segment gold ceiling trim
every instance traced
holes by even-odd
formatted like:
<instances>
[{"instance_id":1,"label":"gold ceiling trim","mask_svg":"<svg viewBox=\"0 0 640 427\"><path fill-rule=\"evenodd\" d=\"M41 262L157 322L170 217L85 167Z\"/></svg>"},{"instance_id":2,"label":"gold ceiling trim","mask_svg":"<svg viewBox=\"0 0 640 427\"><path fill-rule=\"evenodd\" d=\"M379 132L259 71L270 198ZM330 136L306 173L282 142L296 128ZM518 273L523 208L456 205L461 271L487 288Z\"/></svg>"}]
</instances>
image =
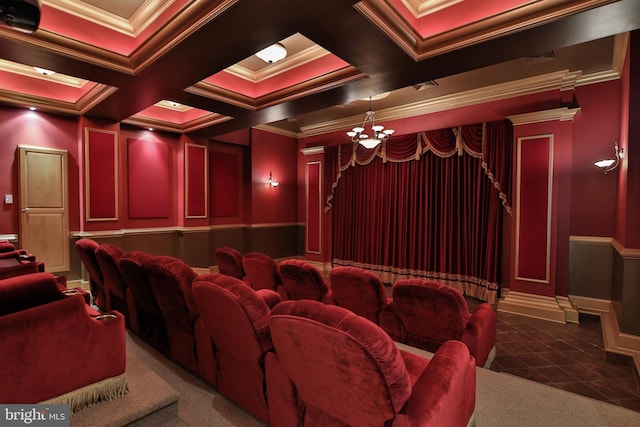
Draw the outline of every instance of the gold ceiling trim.
<instances>
[{"instance_id":1,"label":"gold ceiling trim","mask_svg":"<svg viewBox=\"0 0 640 427\"><path fill-rule=\"evenodd\" d=\"M237 64L231 66L224 70L230 74L242 79L255 83L267 79L294 69L330 54L330 52L318 45L314 45L307 48L282 60L261 69L255 72Z\"/></svg>"},{"instance_id":2,"label":"gold ceiling trim","mask_svg":"<svg viewBox=\"0 0 640 427\"><path fill-rule=\"evenodd\" d=\"M480 21L431 37L424 39L405 21L401 19L394 9L384 0L363 0L353 6L375 25L414 60L418 61L473 45L532 27L612 2L609 0L578 0L574 1L558 0L536 1L504 12Z\"/></svg>"},{"instance_id":3,"label":"gold ceiling trim","mask_svg":"<svg viewBox=\"0 0 640 427\"><path fill-rule=\"evenodd\" d=\"M78 78L59 73L45 75L35 70L34 67L0 59L0 70L10 73L18 74L26 77L33 78L53 83L76 88L81 88L88 83L88 80Z\"/></svg>"},{"instance_id":4,"label":"gold ceiling trim","mask_svg":"<svg viewBox=\"0 0 640 427\"><path fill-rule=\"evenodd\" d=\"M111 86L99 84L95 84L91 89L91 90L78 100L77 105L80 114L84 114L91 110L94 107L107 98L112 94L117 91L117 88Z\"/></svg>"},{"instance_id":5,"label":"gold ceiling trim","mask_svg":"<svg viewBox=\"0 0 640 427\"><path fill-rule=\"evenodd\" d=\"M222 115L215 113L211 113L206 116L180 124L152 118L136 115L130 117L122 121L123 123L135 126L176 133L186 133L193 132L204 127L211 126L222 123L231 119L231 117Z\"/></svg>"},{"instance_id":6,"label":"gold ceiling trim","mask_svg":"<svg viewBox=\"0 0 640 427\"><path fill-rule=\"evenodd\" d=\"M34 107L39 111L43 111L52 113L56 113L64 115L78 115L79 112L75 103L57 100L1 89L0 90L0 103L6 104L25 109L30 107Z\"/></svg>"},{"instance_id":7,"label":"gold ceiling trim","mask_svg":"<svg viewBox=\"0 0 640 427\"><path fill-rule=\"evenodd\" d=\"M465 1L463 0L402 0L402 2L412 14L415 18L421 18L427 15L452 6L456 4Z\"/></svg>"},{"instance_id":8,"label":"gold ceiling trim","mask_svg":"<svg viewBox=\"0 0 640 427\"><path fill-rule=\"evenodd\" d=\"M106 28L132 37L136 37L142 32L152 23L168 8L176 1L174 0L148 0L144 1L139 9L128 19L117 15L100 8L84 2L75 0L42 0L43 4L79 18L89 21Z\"/></svg>"},{"instance_id":9,"label":"gold ceiling trim","mask_svg":"<svg viewBox=\"0 0 640 427\"><path fill-rule=\"evenodd\" d=\"M217 86L207 83L201 81L185 90L186 92L213 99L252 111L256 111L265 108L285 102L290 101L322 91L330 89L365 77L365 75L352 66L348 66L341 69L297 84L256 98L251 97Z\"/></svg>"}]
</instances>

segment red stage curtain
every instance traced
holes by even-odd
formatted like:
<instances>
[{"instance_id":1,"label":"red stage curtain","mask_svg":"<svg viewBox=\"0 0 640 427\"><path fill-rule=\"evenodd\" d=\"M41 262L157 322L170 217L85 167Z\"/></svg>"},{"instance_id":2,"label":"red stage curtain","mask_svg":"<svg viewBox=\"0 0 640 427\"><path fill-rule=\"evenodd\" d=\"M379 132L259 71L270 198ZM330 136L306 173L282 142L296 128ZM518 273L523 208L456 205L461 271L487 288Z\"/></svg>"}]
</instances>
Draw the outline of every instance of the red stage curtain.
<instances>
[{"instance_id":1,"label":"red stage curtain","mask_svg":"<svg viewBox=\"0 0 640 427\"><path fill-rule=\"evenodd\" d=\"M510 212L509 199L512 150L512 126L507 121L465 126L396 137L372 150L349 144L327 150L327 211L333 207L333 264L338 265L353 265L377 272L384 282L391 283L401 278L418 277L433 278L455 287L468 295L494 303L497 299L503 210Z\"/></svg>"}]
</instances>

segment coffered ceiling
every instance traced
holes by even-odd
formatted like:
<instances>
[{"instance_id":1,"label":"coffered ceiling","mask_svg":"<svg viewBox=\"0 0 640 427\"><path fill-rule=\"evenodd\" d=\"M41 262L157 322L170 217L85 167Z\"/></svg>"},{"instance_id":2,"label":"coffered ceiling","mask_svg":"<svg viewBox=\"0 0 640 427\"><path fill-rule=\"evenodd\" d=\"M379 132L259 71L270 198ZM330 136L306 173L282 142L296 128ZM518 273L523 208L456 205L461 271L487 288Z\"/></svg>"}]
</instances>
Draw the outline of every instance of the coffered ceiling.
<instances>
[{"instance_id":1,"label":"coffered ceiling","mask_svg":"<svg viewBox=\"0 0 640 427\"><path fill-rule=\"evenodd\" d=\"M251 1L247 0L42 0L40 27L34 33L24 33L8 27L0 27L0 103L23 108L33 106L45 111L99 118L177 132L191 132L212 136L252 126L267 126L276 131L301 137L353 127L368 109L370 96L378 119L403 117L522 94L618 78L626 44L626 32L640 28L640 3L636 0L367 0L360 1L330 0L307 2L288 0ZM288 51L286 59L269 65L253 54L279 41ZM33 66L56 72L45 76Z\"/></svg>"}]
</instances>

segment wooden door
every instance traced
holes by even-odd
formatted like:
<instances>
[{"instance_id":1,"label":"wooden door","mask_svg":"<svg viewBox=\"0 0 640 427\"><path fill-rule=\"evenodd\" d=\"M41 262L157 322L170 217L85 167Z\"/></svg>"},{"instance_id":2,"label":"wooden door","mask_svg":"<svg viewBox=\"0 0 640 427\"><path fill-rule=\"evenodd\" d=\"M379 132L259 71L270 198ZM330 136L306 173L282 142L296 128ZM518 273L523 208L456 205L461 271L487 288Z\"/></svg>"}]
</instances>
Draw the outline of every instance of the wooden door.
<instances>
[{"instance_id":1,"label":"wooden door","mask_svg":"<svg viewBox=\"0 0 640 427\"><path fill-rule=\"evenodd\" d=\"M36 147L19 146L20 218L20 241L21 247L34 254L37 260L44 262L46 271L53 272L69 271L69 239L68 210L67 151Z\"/></svg>"}]
</instances>

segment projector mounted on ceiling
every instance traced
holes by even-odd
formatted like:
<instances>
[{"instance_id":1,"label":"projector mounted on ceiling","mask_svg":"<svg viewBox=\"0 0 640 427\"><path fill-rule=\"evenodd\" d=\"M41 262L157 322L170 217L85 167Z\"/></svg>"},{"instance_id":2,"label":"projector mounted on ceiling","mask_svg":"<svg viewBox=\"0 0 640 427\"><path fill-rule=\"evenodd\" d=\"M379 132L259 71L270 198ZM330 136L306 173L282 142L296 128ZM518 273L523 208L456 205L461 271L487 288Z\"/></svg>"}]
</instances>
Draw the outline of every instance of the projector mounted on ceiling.
<instances>
[{"instance_id":1,"label":"projector mounted on ceiling","mask_svg":"<svg viewBox=\"0 0 640 427\"><path fill-rule=\"evenodd\" d=\"M40 0L0 0L0 23L24 32L32 32L38 29L41 14L40 11L41 7Z\"/></svg>"}]
</instances>

